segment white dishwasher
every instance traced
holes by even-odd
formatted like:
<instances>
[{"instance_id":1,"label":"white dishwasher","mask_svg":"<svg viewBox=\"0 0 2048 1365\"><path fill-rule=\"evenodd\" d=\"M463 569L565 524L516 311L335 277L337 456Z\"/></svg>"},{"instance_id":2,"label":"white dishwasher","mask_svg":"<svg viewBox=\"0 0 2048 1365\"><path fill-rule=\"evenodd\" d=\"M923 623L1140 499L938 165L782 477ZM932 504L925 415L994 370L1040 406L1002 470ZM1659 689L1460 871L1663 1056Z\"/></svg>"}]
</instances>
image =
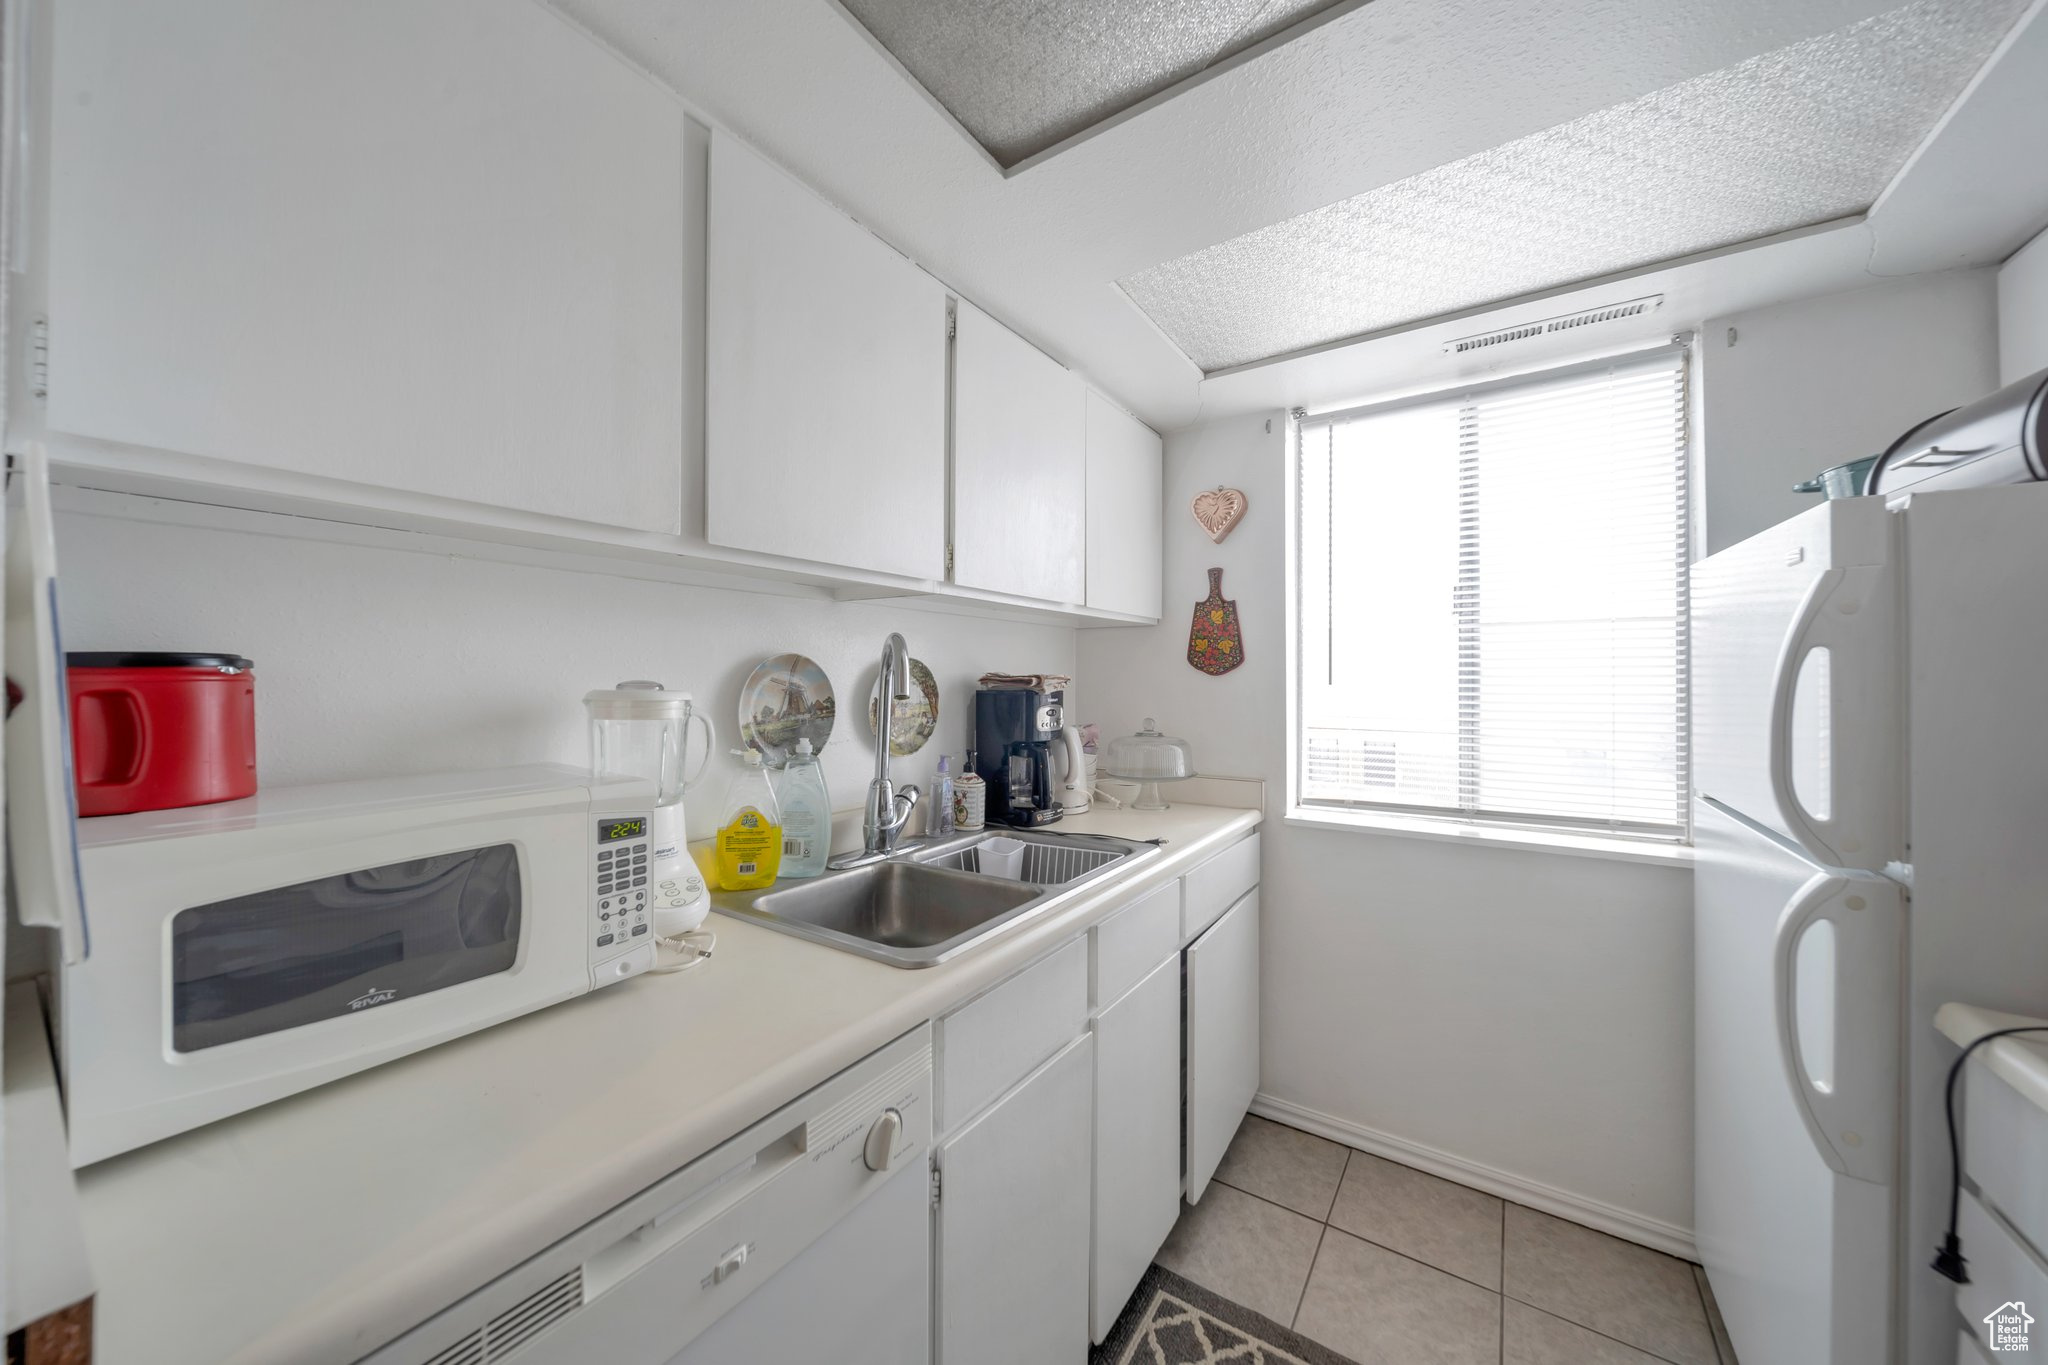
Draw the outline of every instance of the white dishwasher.
<instances>
[{"instance_id":1,"label":"white dishwasher","mask_svg":"<svg viewBox=\"0 0 2048 1365\"><path fill-rule=\"evenodd\" d=\"M930 1355L929 1179L933 1042L928 1024L904 1036L363 1359L362 1365L730 1365L828 1359L848 1365L922 1365Z\"/></svg>"}]
</instances>

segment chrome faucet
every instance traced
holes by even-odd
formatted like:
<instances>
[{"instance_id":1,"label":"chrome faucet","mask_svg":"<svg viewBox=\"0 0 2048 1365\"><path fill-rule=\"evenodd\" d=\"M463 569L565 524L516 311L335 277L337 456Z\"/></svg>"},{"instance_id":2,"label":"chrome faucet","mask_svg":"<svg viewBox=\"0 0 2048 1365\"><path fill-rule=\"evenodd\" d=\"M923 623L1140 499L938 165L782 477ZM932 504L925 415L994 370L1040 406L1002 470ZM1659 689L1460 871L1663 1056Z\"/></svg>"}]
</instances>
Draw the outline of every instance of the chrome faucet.
<instances>
[{"instance_id":1,"label":"chrome faucet","mask_svg":"<svg viewBox=\"0 0 2048 1365\"><path fill-rule=\"evenodd\" d=\"M827 866L838 871L888 857L897 847L920 796L919 788L907 783L899 794L894 790L890 777L890 735L895 706L909 699L908 648L900 633L891 633L884 642L877 690L880 697L875 775L869 786L863 817L864 851L835 858Z\"/></svg>"}]
</instances>

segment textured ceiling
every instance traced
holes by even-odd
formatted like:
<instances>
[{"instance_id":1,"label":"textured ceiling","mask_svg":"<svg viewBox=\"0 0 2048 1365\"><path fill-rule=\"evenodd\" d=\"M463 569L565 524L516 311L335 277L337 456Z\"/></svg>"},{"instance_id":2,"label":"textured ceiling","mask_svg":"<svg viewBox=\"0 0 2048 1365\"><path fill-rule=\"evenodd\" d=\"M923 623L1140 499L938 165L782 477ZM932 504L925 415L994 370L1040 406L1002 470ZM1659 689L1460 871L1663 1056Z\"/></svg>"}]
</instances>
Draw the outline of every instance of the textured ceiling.
<instances>
[{"instance_id":1,"label":"textured ceiling","mask_svg":"<svg viewBox=\"0 0 2048 1365\"><path fill-rule=\"evenodd\" d=\"M2026 0L1921 0L1909 5L1679 83L1122 277L1122 288L1201 369L1214 371L1435 316L1862 212L1870 206L1996 46Z\"/></svg>"},{"instance_id":2,"label":"textured ceiling","mask_svg":"<svg viewBox=\"0 0 2048 1365\"><path fill-rule=\"evenodd\" d=\"M1013 176L993 173L990 160L833 0L717 4L703 0L545 0L680 95L690 115L744 138L935 275L1164 431L1218 412L1322 400L1296 383L1305 375L1353 397L1383 351L1406 347L1408 335L1207 380L1113 282L1154 265L1881 14L1901 0L1371 0L1236 63L1223 63L1136 116L1121 118ZM1948 214L1957 183L2019 190L2048 183L2026 172L2048 141L2040 90L2048 87L2048 19L2031 21L2041 41L2007 53L1991 73L2010 98L1944 162L1954 173L1930 197L1920 157L1860 227L1826 268L1850 267L1847 280L1809 264L1810 240L1737 256L1694 291L1670 294L1666 325L1857 283L1874 247L1879 270L1898 273L1998 260L2048 216L2048 205L2022 205L2001 223L2017 235L1987 253L1979 192L1968 214ZM1927 232L1892 231L1886 217L1912 203ZM1735 266L1788 253L1798 269L1789 275ZM1662 283L1632 287L1623 297L1675 288Z\"/></svg>"},{"instance_id":3,"label":"textured ceiling","mask_svg":"<svg viewBox=\"0 0 2048 1365\"><path fill-rule=\"evenodd\" d=\"M848 12L1004 168L1015 165L1195 74L1232 57L1318 12L1356 4L1342 0L841 0Z\"/></svg>"}]
</instances>

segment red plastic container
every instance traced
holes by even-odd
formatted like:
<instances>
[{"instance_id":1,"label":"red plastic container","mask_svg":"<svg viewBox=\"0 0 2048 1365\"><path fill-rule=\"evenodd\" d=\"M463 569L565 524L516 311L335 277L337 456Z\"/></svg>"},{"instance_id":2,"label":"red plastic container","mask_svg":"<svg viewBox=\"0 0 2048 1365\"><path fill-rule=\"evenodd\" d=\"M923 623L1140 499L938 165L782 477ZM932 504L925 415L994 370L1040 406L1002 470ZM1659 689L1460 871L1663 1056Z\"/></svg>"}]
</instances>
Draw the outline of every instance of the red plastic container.
<instances>
[{"instance_id":1,"label":"red plastic container","mask_svg":"<svg viewBox=\"0 0 2048 1365\"><path fill-rule=\"evenodd\" d=\"M158 653L68 653L68 692L79 815L99 816L221 802L253 795L257 790L254 683L252 661L235 655Z\"/></svg>"}]
</instances>

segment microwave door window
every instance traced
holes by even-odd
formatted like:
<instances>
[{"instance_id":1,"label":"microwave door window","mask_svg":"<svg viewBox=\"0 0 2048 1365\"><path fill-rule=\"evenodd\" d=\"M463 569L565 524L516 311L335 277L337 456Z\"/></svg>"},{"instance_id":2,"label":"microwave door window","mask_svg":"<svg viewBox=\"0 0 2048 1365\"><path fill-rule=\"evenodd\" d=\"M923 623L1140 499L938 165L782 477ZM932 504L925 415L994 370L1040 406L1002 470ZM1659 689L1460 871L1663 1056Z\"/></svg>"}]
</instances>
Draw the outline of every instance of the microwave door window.
<instances>
[{"instance_id":1,"label":"microwave door window","mask_svg":"<svg viewBox=\"0 0 2048 1365\"><path fill-rule=\"evenodd\" d=\"M177 1052L191 1052L351 1014L510 970L517 958L523 902L518 856L512 844L498 845L364 869L182 910L172 920L172 1046Z\"/></svg>"}]
</instances>

